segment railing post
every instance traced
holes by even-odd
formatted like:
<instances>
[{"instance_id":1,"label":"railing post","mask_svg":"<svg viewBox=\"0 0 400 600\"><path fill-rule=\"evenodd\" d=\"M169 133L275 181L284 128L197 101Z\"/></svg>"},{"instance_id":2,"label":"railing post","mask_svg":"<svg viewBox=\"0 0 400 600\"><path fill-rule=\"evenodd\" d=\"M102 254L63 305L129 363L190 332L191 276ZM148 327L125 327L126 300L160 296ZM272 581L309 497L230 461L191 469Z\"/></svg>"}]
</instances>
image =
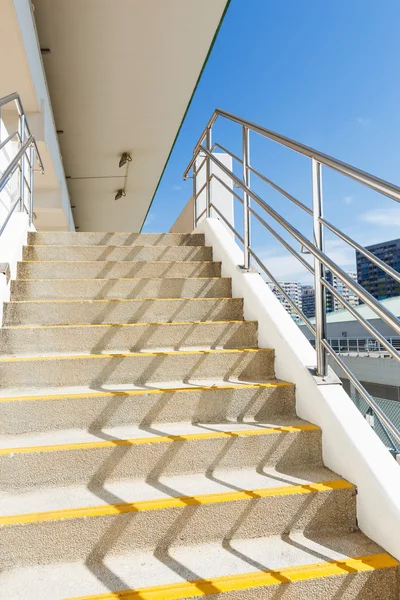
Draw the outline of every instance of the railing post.
<instances>
[{"instance_id":1,"label":"railing post","mask_svg":"<svg viewBox=\"0 0 400 600\"><path fill-rule=\"evenodd\" d=\"M206 190L206 216L208 219L211 215L211 206L210 208L211 202L211 161L209 157L207 157L206 162L206 183L207 181ZM207 128L206 137L206 146L207 150L211 153L212 145L211 126Z\"/></svg>"},{"instance_id":2,"label":"railing post","mask_svg":"<svg viewBox=\"0 0 400 600\"><path fill-rule=\"evenodd\" d=\"M197 193L197 179L196 160L193 164L192 171L193 180L192 184L193 186L192 190L193 198L193 228L196 228L197 224L197 197L196 199Z\"/></svg>"},{"instance_id":3,"label":"railing post","mask_svg":"<svg viewBox=\"0 0 400 600\"><path fill-rule=\"evenodd\" d=\"M325 267L316 256L314 260L315 275L314 273L315 288L316 337L317 375L321 377L326 377L328 372L327 363L327 353L322 343L326 336L326 292L321 280L325 275ZM324 237L323 226L320 221L323 216L322 178L321 165L316 159L312 158L312 188L313 210L313 229L314 243L317 249L324 253Z\"/></svg>"},{"instance_id":4,"label":"railing post","mask_svg":"<svg viewBox=\"0 0 400 600\"><path fill-rule=\"evenodd\" d=\"M249 205L249 197L247 193L243 191L243 207L244 211L243 220L244 255L244 263L243 268L247 271L250 267L250 255L249 251L250 245L250 230ZM248 169L250 157L249 128L244 126L242 128L242 149L243 171L243 182L248 188L250 184L250 173Z\"/></svg>"},{"instance_id":5,"label":"railing post","mask_svg":"<svg viewBox=\"0 0 400 600\"><path fill-rule=\"evenodd\" d=\"M25 168L25 154L21 155L20 172L20 182L19 188L20 200L20 204L19 206L20 212L24 212L24 190L25 186L24 182ZM25 115L20 113L19 118L19 129L21 149L23 145L25 140Z\"/></svg>"},{"instance_id":6,"label":"railing post","mask_svg":"<svg viewBox=\"0 0 400 600\"><path fill-rule=\"evenodd\" d=\"M30 191L29 214L29 226L32 226L33 222L33 217L34 195L34 149L33 144L30 148L29 160L30 164Z\"/></svg>"}]
</instances>

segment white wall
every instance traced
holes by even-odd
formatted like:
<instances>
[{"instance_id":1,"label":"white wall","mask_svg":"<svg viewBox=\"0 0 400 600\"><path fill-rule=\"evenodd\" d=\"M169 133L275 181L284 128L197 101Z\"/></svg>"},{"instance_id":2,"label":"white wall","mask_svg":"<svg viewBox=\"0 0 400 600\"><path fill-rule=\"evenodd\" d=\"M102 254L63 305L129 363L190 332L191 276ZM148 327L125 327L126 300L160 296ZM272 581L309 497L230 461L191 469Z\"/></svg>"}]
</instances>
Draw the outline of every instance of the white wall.
<instances>
[{"instance_id":1,"label":"white wall","mask_svg":"<svg viewBox=\"0 0 400 600\"><path fill-rule=\"evenodd\" d=\"M259 333L259 346L274 348L276 357L275 366L277 378L295 383L297 413L302 418L322 428L323 459L326 466L357 486L357 513L358 523L362 531L398 559L400 559L400 466L392 457L367 423L339 383L319 384L307 368L315 365L315 351L257 272L242 272L243 253L217 219L205 219L196 230L205 234L206 245L212 246L214 260L222 261L222 275L232 278L233 297L244 297L244 313L245 319L258 321Z\"/></svg>"},{"instance_id":2,"label":"white wall","mask_svg":"<svg viewBox=\"0 0 400 600\"><path fill-rule=\"evenodd\" d=\"M211 186L211 200L232 226L234 226L234 203L232 194L215 179L212 179ZM230 189L233 189L233 184L231 179L216 165L212 163L211 168L211 173L216 175L227 184ZM206 206L206 190L204 190L197 199L197 215L200 215L204 210ZM226 166L230 170L232 170L232 159L229 155L222 153L216 153L216 158ZM197 194L206 181L206 163L197 176ZM199 157L196 162L197 169L200 166L204 159ZM217 216L217 214L212 208L211 216ZM224 227L233 235L229 228L224 223ZM199 221L199 223L206 218L205 214Z\"/></svg>"},{"instance_id":3,"label":"white wall","mask_svg":"<svg viewBox=\"0 0 400 600\"><path fill-rule=\"evenodd\" d=\"M37 218L35 222L38 227L43 229L43 223L48 229L74 230L73 220L63 166L40 52L30 0L0 0L0 56L8 58L2 62L0 85L0 97L16 92L20 94L32 132L35 136L45 167L45 176L35 172L35 211ZM16 115L14 103L3 106L2 115L7 129L14 120L13 131L16 127ZM50 212L42 205L42 198L50 189L57 198L57 207Z\"/></svg>"}]
</instances>

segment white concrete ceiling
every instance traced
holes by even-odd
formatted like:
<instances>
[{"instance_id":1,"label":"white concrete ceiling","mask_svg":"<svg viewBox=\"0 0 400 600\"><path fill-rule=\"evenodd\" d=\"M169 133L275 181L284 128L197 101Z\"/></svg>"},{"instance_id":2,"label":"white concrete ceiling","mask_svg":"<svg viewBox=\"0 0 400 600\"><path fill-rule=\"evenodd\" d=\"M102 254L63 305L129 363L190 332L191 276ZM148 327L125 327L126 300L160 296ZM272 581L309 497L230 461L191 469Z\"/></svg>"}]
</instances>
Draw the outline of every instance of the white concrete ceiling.
<instances>
[{"instance_id":1,"label":"white concrete ceiling","mask_svg":"<svg viewBox=\"0 0 400 600\"><path fill-rule=\"evenodd\" d=\"M34 0L35 15L41 47L50 49L51 53L43 57L57 129L65 131L59 138L75 218L79 231L138 231L141 227L225 7L225 0ZM124 187L126 168L118 168L119 156L125 151L131 152L133 159L129 166L126 184L127 197L114 201L116 190Z\"/></svg>"}]
</instances>

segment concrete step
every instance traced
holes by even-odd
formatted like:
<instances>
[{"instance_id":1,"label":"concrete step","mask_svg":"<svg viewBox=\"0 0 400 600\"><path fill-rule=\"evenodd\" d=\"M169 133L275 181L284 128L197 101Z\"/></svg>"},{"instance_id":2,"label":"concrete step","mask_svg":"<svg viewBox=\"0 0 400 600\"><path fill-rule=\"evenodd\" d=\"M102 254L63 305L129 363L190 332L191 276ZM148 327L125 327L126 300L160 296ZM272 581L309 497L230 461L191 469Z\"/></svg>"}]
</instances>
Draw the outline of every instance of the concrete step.
<instances>
[{"instance_id":1,"label":"concrete step","mask_svg":"<svg viewBox=\"0 0 400 600\"><path fill-rule=\"evenodd\" d=\"M23 279L87 279L144 278L211 277L219 277L221 273L221 263L209 261L131 261L124 261L19 261L17 269L17 277Z\"/></svg>"},{"instance_id":2,"label":"concrete step","mask_svg":"<svg viewBox=\"0 0 400 600\"><path fill-rule=\"evenodd\" d=\"M146 246L199 246L204 245L204 234L176 234L154 233L110 232L84 232L80 233L74 232L54 232L56 231L44 232L28 232L28 245L77 245L82 246L91 245Z\"/></svg>"},{"instance_id":3,"label":"concrete step","mask_svg":"<svg viewBox=\"0 0 400 600\"><path fill-rule=\"evenodd\" d=\"M24 326L0 327L0 355L16 356L20 355L68 353L98 353L114 351L131 352L167 350L177 350L185 348L243 348L256 347L258 343L257 322L245 321L204 321L206 322L109 324Z\"/></svg>"},{"instance_id":4,"label":"concrete step","mask_svg":"<svg viewBox=\"0 0 400 600\"><path fill-rule=\"evenodd\" d=\"M85 246L66 246L34 245L23 247L23 260L42 260L46 261L51 260L58 261L69 260L92 261L94 260L109 261L142 260L151 261L157 260L186 261L212 260L212 248L203 246L110 246L112 245L98 246L91 245Z\"/></svg>"},{"instance_id":5,"label":"concrete step","mask_svg":"<svg viewBox=\"0 0 400 600\"><path fill-rule=\"evenodd\" d=\"M320 429L297 418L276 420L263 424L162 424L140 429L132 427L106 428L96 433L76 430L51 432L33 435L0 437L0 488L7 493L30 492L50 487L84 485L92 489L113 481L117 482L126 479L142 479L150 483L165 477L200 473L212 478L215 471L252 468L261 473L267 468L274 467L281 473L300 467L322 466L321 435Z\"/></svg>"},{"instance_id":6,"label":"concrete step","mask_svg":"<svg viewBox=\"0 0 400 600\"><path fill-rule=\"evenodd\" d=\"M236 350L234 349L212 350L125 353L58 355L39 357L0 358L0 375L1 389L8 391L4 395L22 395L30 390L45 388L87 386L99 391L104 390L104 386L154 384L158 382L167 382L192 381L208 379L223 379L227 382L231 379L246 381L267 381L274 377L274 351L270 349L261 349L252 348Z\"/></svg>"},{"instance_id":7,"label":"concrete step","mask_svg":"<svg viewBox=\"0 0 400 600\"><path fill-rule=\"evenodd\" d=\"M348 534L332 534L295 532L288 536L259 537L255 539L235 539L223 544L209 543L172 547L166 552L139 552L117 556L105 556L96 562L80 563L76 562L40 565L5 571L0 574L0 585L5 597L15 600L59 600L68 598L78 600L131 600L160 598L167 600L186 599L201 596L234 600L301 600L399 600L399 563L359 532Z\"/></svg>"},{"instance_id":8,"label":"concrete step","mask_svg":"<svg viewBox=\"0 0 400 600\"><path fill-rule=\"evenodd\" d=\"M125 388L118 391L108 391L96 392L88 389L72 390L41 390L36 396L0 396L0 435L10 436L29 433L62 431L75 428L100 434L105 429L123 426L150 427L154 425L183 422L190 423L266 423L277 418L293 418L295 414L295 392L293 384L273 380L264 384L250 384L230 383L215 380L204 382L196 387L180 382L178 387L172 388L165 384L160 388L153 389L149 387L135 389Z\"/></svg>"},{"instance_id":9,"label":"concrete step","mask_svg":"<svg viewBox=\"0 0 400 600\"><path fill-rule=\"evenodd\" d=\"M148 299L153 300L157 298L171 299L176 298L226 298L231 296L231 282L230 278L210 277L195 277L189 278L173 277L165 279L161 278L99 279L59 279L15 280L11 281L11 293L12 300L39 300L86 299L90 300L99 299Z\"/></svg>"},{"instance_id":10,"label":"concrete step","mask_svg":"<svg viewBox=\"0 0 400 600\"><path fill-rule=\"evenodd\" d=\"M5 303L3 307L3 326L26 325L63 325L107 323L168 322L242 320L243 316L243 300L239 298L196 298L194 299L154 299L144 300L140 299L108 300L32 301L16 301Z\"/></svg>"},{"instance_id":11,"label":"concrete step","mask_svg":"<svg viewBox=\"0 0 400 600\"><path fill-rule=\"evenodd\" d=\"M214 471L206 475L193 474L185 476L158 477L156 473L151 481L129 480L86 487L80 486L51 488L16 494L4 494L0 501L0 547L8 549L0 555L0 569L8 569L22 566L72 561L98 562L110 555L118 555L143 550L152 550L159 554L174 546L214 542L226 544L233 540L287 534L297 531L333 533L347 532L356 529L355 488L326 469L319 467L291 469L289 474L265 468L261 474L254 470Z\"/></svg>"}]
</instances>

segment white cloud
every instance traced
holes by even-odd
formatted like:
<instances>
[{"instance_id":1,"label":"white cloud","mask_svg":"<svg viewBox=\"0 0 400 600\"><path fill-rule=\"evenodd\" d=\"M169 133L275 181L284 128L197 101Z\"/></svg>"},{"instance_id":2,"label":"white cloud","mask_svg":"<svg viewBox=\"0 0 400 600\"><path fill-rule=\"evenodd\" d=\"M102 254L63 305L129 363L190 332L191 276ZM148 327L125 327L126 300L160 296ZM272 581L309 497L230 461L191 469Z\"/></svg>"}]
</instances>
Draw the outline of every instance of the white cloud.
<instances>
[{"instance_id":1,"label":"white cloud","mask_svg":"<svg viewBox=\"0 0 400 600\"><path fill-rule=\"evenodd\" d=\"M359 125L364 128L367 128L371 123L371 119L368 118L358 117L356 120Z\"/></svg>"},{"instance_id":2,"label":"white cloud","mask_svg":"<svg viewBox=\"0 0 400 600\"><path fill-rule=\"evenodd\" d=\"M172 191L179 191L183 188L181 187L183 186L179 185L176 184L172 186Z\"/></svg>"},{"instance_id":3,"label":"white cloud","mask_svg":"<svg viewBox=\"0 0 400 600\"><path fill-rule=\"evenodd\" d=\"M400 207L394 207L389 209L375 209L367 212L361 215L361 220L367 223L372 224L376 226L388 228L400 227Z\"/></svg>"},{"instance_id":4,"label":"white cloud","mask_svg":"<svg viewBox=\"0 0 400 600\"><path fill-rule=\"evenodd\" d=\"M343 197L343 201L347 204L349 204L353 203L354 199L354 197L350 195Z\"/></svg>"},{"instance_id":5,"label":"white cloud","mask_svg":"<svg viewBox=\"0 0 400 600\"><path fill-rule=\"evenodd\" d=\"M277 250L260 249L256 252L267 268L278 281L298 281L303 284L312 283L312 274L293 256L288 253L283 255ZM347 244L341 240L327 239L325 245L325 252L328 256L333 261L346 271L351 271L355 270L355 251ZM312 255L302 254L302 256L309 264L313 265L314 260ZM300 254L300 248L296 242L293 248Z\"/></svg>"}]
</instances>

